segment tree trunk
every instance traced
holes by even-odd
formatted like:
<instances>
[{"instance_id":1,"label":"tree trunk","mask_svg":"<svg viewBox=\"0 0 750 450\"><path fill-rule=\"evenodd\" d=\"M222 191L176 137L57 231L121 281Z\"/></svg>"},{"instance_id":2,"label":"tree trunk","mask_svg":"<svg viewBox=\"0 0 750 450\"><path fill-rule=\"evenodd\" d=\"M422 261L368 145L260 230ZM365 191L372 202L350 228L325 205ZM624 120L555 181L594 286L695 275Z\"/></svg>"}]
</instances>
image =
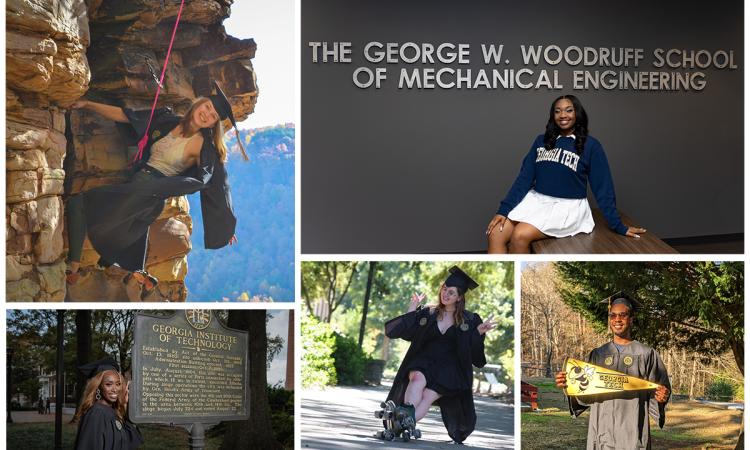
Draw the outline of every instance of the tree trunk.
<instances>
[{"instance_id":1,"label":"tree trunk","mask_svg":"<svg viewBox=\"0 0 750 450\"><path fill-rule=\"evenodd\" d=\"M531 323L532 345L532 364L536 365L539 361L541 356L539 350L539 340L537 332L536 323L536 316L533 310L529 309L529 315L531 319Z\"/></svg>"},{"instance_id":2,"label":"tree trunk","mask_svg":"<svg viewBox=\"0 0 750 450\"><path fill-rule=\"evenodd\" d=\"M363 341L368 310L369 302L374 275L377 262L369 262L369 270L368 277L364 299L362 317L360 325L358 344L361 350Z\"/></svg>"},{"instance_id":3,"label":"tree trunk","mask_svg":"<svg viewBox=\"0 0 750 450\"><path fill-rule=\"evenodd\" d=\"M220 450L249 449L277 449L281 447L276 441L271 423L267 387L267 353L266 310L229 310L228 327L248 331L249 368L250 408L250 418L246 421L229 421Z\"/></svg>"},{"instance_id":4,"label":"tree trunk","mask_svg":"<svg viewBox=\"0 0 750 450\"><path fill-rule=\"evenodd\" d=\"M683 348L682 351L681 369L680 384L680 390L684 392L684 389L687 382L687 353L685 348Z\"/></svg>"},{"instance_id":5,"label":"tree trunk","mask_svg":"<svg viewBox=\"0 0 750 450\"><path fill-rule=\"evenodd\" d=\"M734 358L738 368L742 375L744 376L744 341L740 339L740 340L733 339L730 343Z\"/></svg>"},{"instance_id":6,"label":"tree trunk","mask_svg":"<svg viewBox=\"0 0 750 450\"><path fill-rule=\"evenodd\" d=\"M295 379L294 375L295 371L295 329L295 318L294 309L290 309L289 311L287 345L287 362L286 366L285 389L288 390L295 390Z\"/></svg>"},{"instance_id":7,"label":"tree trunk","mask_svg":"<svg viewBox=\"0 0 750 450\"><path fill-rule=\"evenodd\" d=\"M389 343L390 339L386 336L384 334L383 339L383 343L381 359L385 361L388 361L389 353Z\"/></svg>"},{"instance_id":8,"label":"tree trunk","mask_svg":"<svg viewBox=\"0 0 750 450\"><path fill-rule=\"evenodd\" d=\"M76 330L76 346L77 350L76 361L76 366L78 367L90 362L91 342L91 310L76 310L75 320ZM87 379L80 370L78 370L76 380L76 404L80 404L80 399L85 389Z\"/></svg>"},{"instance_id":9,"label":"tree trunk","mask_svg":"<svg viewBox=\"0 0 750 450\"><path fill-rule=\"evenodd\" d=\"M696 359L694 354L693 357L693 369L691 374L691 378L689 392L689 398L692 400L694 397L694 390L695 378L697 367L697 357Z\"/></svg>"},{"instance_id":10,"label":"tree trunk","mask_svg":"<svg viewBox=\"0 0 750 450\"><path fill-rule=\"evenodd\" d=\"M744 448L744 431L745 430L741 429L737 444L736 445L735 450L743 450ZM743 421L744 423L744 418Z\"/></svg>"},{"instance_id":11,"label":"tree trunk","mask_svg":"<svg viewBox=\"0 0 750 450\"><path fill-rule=\"evenodd\" d=\"M553 377L551 365L553 338L552 334L551 321L548 311L545 311L546 337L546 342L545 369L545 378L551 378Z\"/></svg>"}]
</instances>

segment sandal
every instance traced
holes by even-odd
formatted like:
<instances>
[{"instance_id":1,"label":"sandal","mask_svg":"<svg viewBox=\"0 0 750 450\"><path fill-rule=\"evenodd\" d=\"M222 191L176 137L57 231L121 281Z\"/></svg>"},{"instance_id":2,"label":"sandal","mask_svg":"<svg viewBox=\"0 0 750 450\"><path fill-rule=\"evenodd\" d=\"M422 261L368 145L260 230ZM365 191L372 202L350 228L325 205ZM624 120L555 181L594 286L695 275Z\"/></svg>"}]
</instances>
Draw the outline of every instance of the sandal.
<instances>
[{"instance_id":1,"label":"sandal","mask_svg":"<svg viewBox=\"0 0 750 450\"><path fill-rule=\"evenodd\" d=\"M76 285L80 277L80 271L72 272L71 270L67 269L65 271L66 284L70 286Z\"/></svg>"},{"instance_id":2,"label":"sandal","mask_svg":"<svg viewBox=\"0 0 750 450\"><path fill-rule=\"evenodd\" d=\"M151 293L155 289L158 284L158 279L147 272L143 270L137 270L130 273L123 279L123 283L126 284L133 278L141 285L145 294ZM135 274L138 274L144 277L146 281L142 282L133 276ZM148 283L152 284L149 288Z\"/></svg>"}]
</instances>

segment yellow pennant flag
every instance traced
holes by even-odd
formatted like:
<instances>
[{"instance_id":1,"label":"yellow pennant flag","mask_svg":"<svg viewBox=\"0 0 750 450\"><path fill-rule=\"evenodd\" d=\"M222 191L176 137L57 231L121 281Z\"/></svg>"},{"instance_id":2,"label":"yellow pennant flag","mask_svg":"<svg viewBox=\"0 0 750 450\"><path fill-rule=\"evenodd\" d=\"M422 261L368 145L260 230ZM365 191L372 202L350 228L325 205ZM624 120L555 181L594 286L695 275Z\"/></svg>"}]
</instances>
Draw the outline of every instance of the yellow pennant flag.
<instances>
[{"instance_id":1,"label":"yellow pennant flag","mask_svg":"<svg viewBox=\"0 0 750 450\"><path fill-rule=\"evenodd\" d=\"M567 386L565 391L568 396L574 396L600 394L627 391L655 389L661 386L656 383L634 377L617 371L605 368L579 360L571 358L567 358L565 363L566 381Z\"/></svg>"}]
</instances>

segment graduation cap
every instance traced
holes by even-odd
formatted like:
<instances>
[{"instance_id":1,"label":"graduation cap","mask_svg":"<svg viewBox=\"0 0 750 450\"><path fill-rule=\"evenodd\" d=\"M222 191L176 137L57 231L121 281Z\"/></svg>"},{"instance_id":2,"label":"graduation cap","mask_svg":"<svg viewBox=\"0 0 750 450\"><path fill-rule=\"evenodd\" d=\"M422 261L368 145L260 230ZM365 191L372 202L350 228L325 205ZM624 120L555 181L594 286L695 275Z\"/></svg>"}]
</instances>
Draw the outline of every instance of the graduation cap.
<instances>
[{"instance_id":1,"label":"graduation cap","mask_svg":"<svg viewBox=\"0 0 750 450\"><path fill-rule=\"evenodd\" d=\"M464 292L474 289L480 285L470 277L457 266L453 266L448 270L451 274L446 280L444 284L447 286L460 288Z\"/></svg>"},{"instance_id":2,"label":"graduation cap","mask_svg":"<svg viewBox=\"0 0 750 450\"><path fill-rule=\"evenodd\" d=\"M632 314L636 312L643 307L642 303L622 291L620 291L599 302L608 305L607 310L608 314L613 305L619 304L623 304L629 308Z\"/></svg>"},{"instance_id":3,"label":"graduation cap","mask_svg":"<svg viewBox=\"0 0 750 450\"><path fill-rule=\"evenodd\" d=\"M216 80L213 80L213 86L217 93L208 97L211 101L217 113L222 121L229 118L234 128L238 143L245 161L250 160L241 141L235 118L232 111L231 104Z\"/></svg>"},{"instance_id":4,"label":"graduation cap","mask_svg":"<svg viewBox=\"0 0 750 450\"><path fill-rule=\"evenodd\" d=\"M84 374L89 379L104 371L111 370L118 371L119 373L120 369L118 364L112 357L108 356L106 357L86 364L78 367Z\"/></svg>"}]
</instances>

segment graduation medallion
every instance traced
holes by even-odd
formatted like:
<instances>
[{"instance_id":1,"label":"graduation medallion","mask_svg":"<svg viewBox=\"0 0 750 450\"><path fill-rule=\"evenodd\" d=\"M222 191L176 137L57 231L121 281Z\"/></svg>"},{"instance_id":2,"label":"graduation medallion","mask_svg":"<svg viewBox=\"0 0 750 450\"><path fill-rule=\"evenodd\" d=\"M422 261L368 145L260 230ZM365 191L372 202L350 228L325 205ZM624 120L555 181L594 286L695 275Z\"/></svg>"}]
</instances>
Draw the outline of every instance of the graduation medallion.
<instances>
[{"instance_id":1,"label":"graduation medallion","mask_svg":"<svg viewBox=\"0 0 750 450\"><path fill-rule=\"evenodd\" d=\"M633 362L633 358L630 356L625 356L623 359L623 363L627 366L631 366Z\"/></svg>"},{"instance_id":2,"label":"graduation medallion","mask_svg":"<svg viewBox=\"0 0 750 450\"><path fill-rule=\"evenodd\" d=\"M613 357L611 356L607 356L609 357L606 357L604 362L605 364L605 365L609 366L613 364Z\"/></svg>"},{"instance_id":3,"label":"graduation medallion","mask_svg":"<svg viewBox=\"0 0 750 450\"><path fill-rule=\"evenodd\" d=\"M123 427L121 422L120 421L116 419L115 421L115 425L118 430L122 430Z\"/></svg>"},{"instance_id":4,"label":"graduation medallion","mask_svg":"<svg viewBox=\"0 0 750 450\"><path fill-rule=\"evenodd\" d=\"M466 323L462 323L460 326L460 329L465 332L466 331L468 331L469 327L470 326Z\"/></svg>"},{"instance_id":5,"label":"graduation medallion","mask_svg":"<svg viewBox=\"0 0 750 450\"><path fill-rule=\"evenodd\" d=\"M159 130L155 130L151 135L152 139L156 139L161 136L161 132Z\"/></svg>"},{"instance_id":6,"label":"graduation medallion","mask_svg":"<svg viewBox=\"0 0 750 450\"><path fill-rule=\"evenodd\" d=\"M427 324L427 319L428 318L424 317L420 319L419 323L422 327L423 326Z\"/></svg>"}]
</instances>

